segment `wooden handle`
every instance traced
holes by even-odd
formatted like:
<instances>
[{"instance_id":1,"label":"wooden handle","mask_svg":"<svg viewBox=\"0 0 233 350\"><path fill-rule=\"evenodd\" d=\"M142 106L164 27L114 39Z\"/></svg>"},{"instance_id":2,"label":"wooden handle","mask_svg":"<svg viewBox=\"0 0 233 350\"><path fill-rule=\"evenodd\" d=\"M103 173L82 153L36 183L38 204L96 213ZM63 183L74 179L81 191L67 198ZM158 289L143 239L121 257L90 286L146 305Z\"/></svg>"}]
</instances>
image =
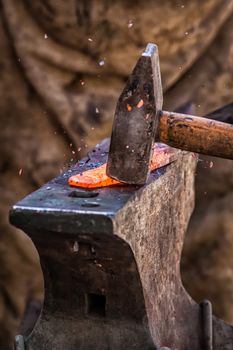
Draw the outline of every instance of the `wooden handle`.
<instances>
[{"instance_id":1,"label":"wooden handle","mask_svg":"<svg viewBox=\"0 0 233 350\"><path fill-rule=\"evenodd\" d=\"M159 117L160 119L158 136L158 140L156 140L180 149L229 159L233 159L233 125L205 118L182 114L169 112L165 111L161 111Z\"/></svg>"}]
</instances>

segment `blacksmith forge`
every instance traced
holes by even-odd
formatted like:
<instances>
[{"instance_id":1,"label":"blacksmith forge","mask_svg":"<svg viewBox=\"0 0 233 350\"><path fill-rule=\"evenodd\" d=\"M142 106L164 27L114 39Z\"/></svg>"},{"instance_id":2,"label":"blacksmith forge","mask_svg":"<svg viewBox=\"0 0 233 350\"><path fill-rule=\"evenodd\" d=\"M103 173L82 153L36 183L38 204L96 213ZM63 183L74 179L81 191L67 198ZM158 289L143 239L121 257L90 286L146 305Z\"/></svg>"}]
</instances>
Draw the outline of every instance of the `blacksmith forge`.
<instances>
[{"instance_id":1,"label":"blacksmith forge","mask_svg":"<svg viewBox=\"0 0 233 350\"><path fill-rule=\"evenodd\" d=\"M168 347L174 350L228 350L233 349L233 327L212 316L208 301L200 306L194 302L184 289L180 277L180 261L184 236L194 204L194 177L196 158L193 154L177 150L177 160L166 166L151 173L148 182L142 187L124 185L93 190L81 190L68 187L67 180L69 176L106 162L109 142L105 141L91 152L81 162L24 199L13 207L10 214L11 223L26 232L32 239L39 253L45 281L45 298L42 313L31 335L22 342L18 342L17 349L44 350L123 350L149 350Z\"/></svg>"}]
</instances>

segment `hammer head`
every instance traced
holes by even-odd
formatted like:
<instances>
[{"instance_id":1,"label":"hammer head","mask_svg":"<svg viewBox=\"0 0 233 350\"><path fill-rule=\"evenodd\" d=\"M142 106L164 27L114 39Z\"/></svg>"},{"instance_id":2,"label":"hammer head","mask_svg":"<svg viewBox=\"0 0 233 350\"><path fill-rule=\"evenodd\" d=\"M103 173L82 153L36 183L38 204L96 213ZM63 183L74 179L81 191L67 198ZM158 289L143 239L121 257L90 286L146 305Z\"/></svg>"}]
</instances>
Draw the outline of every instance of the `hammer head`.
<instances>
[{"instance_id":1,"label":"hammer head","mask_svg":"<svg viewBox=\"0 0 233 350\"><path fill-rule=\"evenodd\" d=\"M114 119L109 153L107 167L107 175L124 183L143 185L146 181L148 176L153 144L157 128L159 124L158 117L158 111L162 109L162 104L163 98L160 71L158 49L156 45L149 43L139 59L118 101Z\"/></svg>"}]
</instances>

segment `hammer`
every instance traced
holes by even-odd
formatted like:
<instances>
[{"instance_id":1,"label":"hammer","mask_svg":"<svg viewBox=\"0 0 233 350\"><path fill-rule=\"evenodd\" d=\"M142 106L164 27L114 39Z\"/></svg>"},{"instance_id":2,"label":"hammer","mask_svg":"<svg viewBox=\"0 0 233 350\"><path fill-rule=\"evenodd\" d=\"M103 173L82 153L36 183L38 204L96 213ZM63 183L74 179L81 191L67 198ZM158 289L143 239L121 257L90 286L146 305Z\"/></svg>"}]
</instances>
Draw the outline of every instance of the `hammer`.
<instances>
[{"instance_id":1,"label":"hammer","mask_svg":"<svg viewBox=\"0 0 233 350\"><path fill-rule=\"evenodd\" d=\"M173 147L188 151L230 159L233 159L233 125L201 117L177 113L162 111L163 96L160 72L158 49L155 44L149 43L139 59L124 89L119 98L116 108L114 119L109 153L107 165L107 175L124 183L142 185L147 181L153 145L154 141L164 143Z\"/></svg>"}]
</instances>

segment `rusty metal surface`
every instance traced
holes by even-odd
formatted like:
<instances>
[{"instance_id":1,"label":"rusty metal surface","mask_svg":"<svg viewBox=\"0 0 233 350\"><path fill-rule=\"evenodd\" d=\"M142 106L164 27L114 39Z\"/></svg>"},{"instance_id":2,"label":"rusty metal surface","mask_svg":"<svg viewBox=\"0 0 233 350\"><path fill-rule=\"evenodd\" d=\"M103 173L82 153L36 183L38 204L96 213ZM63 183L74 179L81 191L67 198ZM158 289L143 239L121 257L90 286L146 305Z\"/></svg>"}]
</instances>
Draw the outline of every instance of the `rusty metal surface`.
<instances>
[{"instance_id":1,"label":"rusty metal surface","mask_svg":"<svg viewBox=\"0 0 233 350\"><path fill-rule=\"evenodd\" d=\"M14 206L11 212L11 222L26 232L31 237L39 252L45 281L45 303L40 319L31 335L26 340L26 345L31 350L77 350L117 350L126 349L149 350L163 348L185 350L189 349L196 350L205 349L205 341L208 337L209 328L203 332L202 308L191 299L184 289L180 277L180 259L185 232L194 204L193 184L196 160L191 154L180 152L177 161L151 174L148 183L142 187L132 186L123 186L85 191L74 190L67 185L68 176L106 161L109 141L105 141L77 166L55 179ZM231 350L233 341L233 327L213 316L213 350Z\"/></svg>"},{"instance_id":2,"label":"rusty metal surface","mask_svg":"<svg viewBox=\"0 0 233 350\"><path fill-rule=\"evenodd\" d=\"M134 184L144 184L148 178L152 146L154 141L155 133L158 126L158 121L155 117L156 113L161 109L163 100L160 74L158 50L157 46L153 44L148 44L146 49L139 59L118 101L115 113L112 132L110 149L107 168L108 175L123 182Z\"/></svg>"}]
</instances>

